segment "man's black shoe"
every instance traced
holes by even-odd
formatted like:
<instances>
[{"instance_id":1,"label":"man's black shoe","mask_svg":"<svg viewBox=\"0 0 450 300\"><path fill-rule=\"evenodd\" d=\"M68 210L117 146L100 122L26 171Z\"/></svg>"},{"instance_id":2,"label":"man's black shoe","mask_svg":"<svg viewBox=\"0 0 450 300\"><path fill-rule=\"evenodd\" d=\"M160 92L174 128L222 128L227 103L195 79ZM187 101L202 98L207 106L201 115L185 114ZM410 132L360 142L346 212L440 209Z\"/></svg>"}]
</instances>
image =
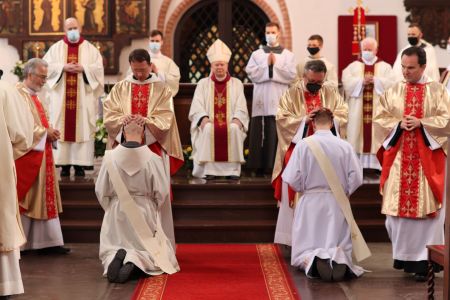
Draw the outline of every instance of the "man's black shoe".
<instances>
[{"instance_id":1,"label":"man's black shoe","mask_svg":"<svg viewBox=\"0 0 450 300\"><path fill-rule=\"evenodd\" d=\"M344 280L347 269L347 265L343 264L339 264L333 261L332 263L333 267L332 274L333 281L335 281L335 282Z\"/></svg>"},{"instance_id":2,"label":"man's black shoe","mask_svg":"<svg viewBox=\"0 0 450 300\"><path fill-rule=\"evenodd\" d=\"M228 176L226 176L226 179L231 180L236 180L236 181L240 179L240 176L232 175Z\"/></svg>"},{"instance_id":3,"label":"man's black shoe","mask_svg":"<svg viewBox=\"0 0 450 300\"><path fill-rule=\"evenodd\" d=\"M205 178L207 180L214 180L216 177L217 176L211 175L206 175Z\"/></svg>"},{"instance_id":4,"label":"man's black shoe","mask_svg":"<svg viewBox=\"0 0 450 300\"><path fill-rule=\"evenodd\" d=\"M128 262L122 266L118 274L116 282L119 283L124 283L129 280L133 272L136 268L136 267L133 263L129 262Z\"/></svg>"},{"instance_id":5,"label":"man's black shoe","mask_svg":"<svg viewBox=\"0 0 450 300\"><path fill-rule=\"evenodd\" d=\"M62 166L62 169L60 175L62 177L69 177L70 175L70 170L71 166L69 164L68 166L66 165L67 166Z\"/></svg>"},{"instance_id":6,"label":"man's black shoe","mask_svg":"<svg viewBox=\"0 0 450 300\"><path fill-rule=\"evenodd\" d=\"M329 259L324 259L316 258L316 265L318 273L322 280L329 282L331 282L333 278L332 277L332 273L333 271L331 267Z\"/></svg>"},{"instance_id":7,"label":"man's black shoe","mask_svg":"<svg viewBox=\"0 0 450 300\"><path fill-rule=\"evenodd\" d=\"M118 276L123 264L123 260L124 260L127 253L124 249L119 249L111 263L109 265L107 271L107 275L108 281L113 283L117 282L117 280Z\"/></svg>"},{"instance_id":8,"label":"man's black shoe","mask_svg":"<svg viewBox=\"0 0 450 300\"><path fill-rule=\"evenodd\" d=\"M78 177L85 177L85 172L83 167L81 166L74 166L75 170L75 176Z\"/></svg>"}]
</instances>

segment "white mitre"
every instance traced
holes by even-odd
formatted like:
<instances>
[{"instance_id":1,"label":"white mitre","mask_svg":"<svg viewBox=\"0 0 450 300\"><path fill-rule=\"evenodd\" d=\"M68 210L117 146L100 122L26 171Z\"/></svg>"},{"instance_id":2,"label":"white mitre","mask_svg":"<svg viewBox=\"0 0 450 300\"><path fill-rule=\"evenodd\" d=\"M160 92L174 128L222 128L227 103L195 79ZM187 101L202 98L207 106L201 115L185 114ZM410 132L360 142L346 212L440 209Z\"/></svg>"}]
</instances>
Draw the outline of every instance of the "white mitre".
<instances>
[{"instance_id":1,"label":"white mitre","mask_svg":"<svg viewBox=\"0 0 450 300\"><path fill-rule=\"evenodd\" d=\"M210 47L207 52L207 56L210 63L216 62L219 61L226 62L228 63L232 54L230 49L228 48L226 44L219 39L217 39Z\"/></svg>"}]
</instances>

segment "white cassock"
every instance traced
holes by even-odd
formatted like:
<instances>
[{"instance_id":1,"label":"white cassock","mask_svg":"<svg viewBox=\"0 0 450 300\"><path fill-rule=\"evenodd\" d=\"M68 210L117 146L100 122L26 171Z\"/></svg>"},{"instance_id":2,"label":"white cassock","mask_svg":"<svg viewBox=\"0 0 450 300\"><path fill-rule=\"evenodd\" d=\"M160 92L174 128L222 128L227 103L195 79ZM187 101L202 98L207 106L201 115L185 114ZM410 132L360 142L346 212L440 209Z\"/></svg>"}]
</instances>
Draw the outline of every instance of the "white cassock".
<instances>
[{"instance_id":1,"label":"white cassock","mask_svg":"<svg viewBox=\"0 0 450 300\"><path fill-rule=\"evenodd\" d=\"M304 68L305 64L309 61L314 60L320 60L324 62L326 66L327 70L325 78L324 85L328 85L333 87L338 88L338 73L336 68L334 64L333 64L324 57L317 58L313 58L309 56L308 56L304 58L304 60L299 63L296 68L297 72L297 81L302 79L303 78Z\"/></svg>"},{"instance_id":2,"label":"white cassock","mask_svg":"<svg viewBox=\"0 0 450 300\"><path fill-rule=\"evenodd\" d=\"M120 176L147 223L141 226L148 226L152 232L155 232L161 219L161 208L165 201L170 201L170 190L169 179L166 175L162 158L152 152L145 146L134 148L127 148L119 144L111 153L113 162L117 167ZM131 262L144 272L150 275L158 275L164 273L155 263L153 257L145 249L123 210L114 187L112 186L110 177L105 164L102 164L95 186L98 200L105 212L100 235L100 243L99 256L104 268L104 275L106 275L108 267L119 249L125 249L127 254L123 263ZM173 266L178 266L173 247L169 240L165 235L166 247L169 258Z\"/></svg>"},{"instance_id":3,"label":"white cassock","mask_svg":"<svg viewBox=\"0 0 450 300\"><path fill-rule=\"evenodd\" d=\"M419 40L419 45L424 45L423 48L426 53L426 68L424 74L430 78L434 81L439 82L440 76L439 68L437 62L435 51L434 47L423 39ZM411 46L410 44L399 51L393 66L393 70L396 82L401 81L404 79L402 72L401 59L401 55L403 51Z\"/></svg>"},{"instance_id":4,"label":"white cassock","mask_svg":"<svg viewBox=\"0 0 450 300\"><path fill-rule=\"evenodd\" d=\"M220 162L214 161L214 145L213 135L214 124L209 122L202 130L197 124L204 116L208 116L211 122L214 120L214 81L209 77L199 81L196 88L189 113L189 119L191 122L191 138L193 149L192 153L194 166L193 171L193 176L202 178L206 175L223 176L240 176L241 169L241 165L245 162L243 154L243 147L247 132L249 119L244 91L242 82L238 78L231 77L227 84L227 113L228 135L228 162ZM231 123L234 118L239 119L243 126L241 130L238 125Z\"/></svg>"},{"instance_id":5,"label":"white cassock","mask_svg":"<svg viewBox=\"0 0 450 300\"><path fill-rule=\"evenodd\" d=\"M269 69L268 60L269 52L267 52L263 49L259 49L253 52L246 67L246 73L253 83L254 87L253 93L252 112L251 114L252 118L258 116L275 116L277 112L280 98L297 76L295 57L293 53L285 48L280 54L275 53L275 63L273 66L273 75L271 79L269 76Z\"/></svg>"},{"instance_id":6,"label":"white cassock","mask_svg":"<svg viewBox=\"0 0 450 300\"><path fill-rule=\"evenodd\" d=\"M372 107L372 119L375 114L379 105L379 99L385 91L394 84L394 76L390 65L383 61L376 62L377 56L371 61L355 61L350 64L343 70L342 77L342 81L344 89L345 97L349 107L348 115L347 136L347 140L354 148L360 159L363 168L368 168L381 170L381 166L376 156L377 148L373 141L374 130L372 125L372 143L370 153L363 153L363 111L364 107L363 102L363 97L364 85L363 85L365 65L374 65L374 81Z\"/></svg>"},{"instance_id":7,"label":"white cassock","mask_svg":"<svg viewBox=\"0 0 450 300\"><path fill-rule=\"evenodd\" d=\"M349 226L338 204L331 191L327 181L310 149L304 141L300 141L296 146L284 172L282 178L297 192L303 193L295 208L292 230L292 243L291 264L305 271L306 275L310 275L310 271L315 257L332 260L339 264L345 264L357 277L363 273L363 269L352 264L352 244ZM352 194L362 183L362 168L350 144L333 135L330 130L319 130L312 137L322 148L326 156L328 156L347 195Z\"/></svg>"},{"instance_id":8,"label":"white cassock","mask_svg":"<svg viewBox=\"0 0 450 300\"><path fill-rule=\"evenodd\" d=\"M173 98L178 92L179 88L180 76L180 72L179 68L174 61L170 58L166 56L161 53L155 54L150 51L149 53L151 58L151 63L155 64L158 70L158 74L155 74L158 79L168 85L172 93ZM127 72L127 76L132 74L131 66Z\"/></svg>"},{"instance_id":9,"label":"white cassock","mask_svg":"<svg viewBox=\"0 0 450 300\"><path fill-rule=\"evenodd\" d=\"M20 222L16 184L16 176L13 149L24 151L32 145L33 139L33 130L34 126L33 117L15 87L3 81L0 81L0 161L2 162L0 188L2 195L0 205L0 296L19 294L24 292L19 263L20 256L19 247L26 242Z\"/></svg>"},{"instance_id":10,"label":"white cassock","mask_svg":"<svg viewBox=\"0 0 450 300\"><path fill-rule=\"evenodd\" d=\"M78 63L82 65L85 70L77 75L78 86L76 124L76 142L71 142L57 141L57 148L54 152L56 165L69 165L92 166L94 157L94 135L96 128L98 99L104 92L104 78L103 59L98 49L88 41L84 40L79 46L79 58ZM67 52L68 46L62 39L50 47L43 59L47 61L49 65L47 85L50 104L50 123L64 135L65 121L65 111L66 73L62 70L66 62ZM85 74L88 84L83 80L83 73Z\"/></svg>"}]
</instances>

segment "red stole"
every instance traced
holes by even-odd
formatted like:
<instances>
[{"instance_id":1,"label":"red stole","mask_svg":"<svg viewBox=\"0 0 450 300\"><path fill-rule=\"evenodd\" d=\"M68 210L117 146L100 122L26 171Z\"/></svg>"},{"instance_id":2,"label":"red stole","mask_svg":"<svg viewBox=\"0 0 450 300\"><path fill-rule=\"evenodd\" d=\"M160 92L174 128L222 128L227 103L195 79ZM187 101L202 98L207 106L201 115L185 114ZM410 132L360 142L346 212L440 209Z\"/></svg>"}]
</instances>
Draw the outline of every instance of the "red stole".
<instances>
[{"instance_id":1,"label":"red stole","mask_svg":"<svg viewBox=\"0 0 450 300\"><path fill-rule=\"evenodd\" d=\"M46 175L45 190L45 196L48 219L56 218L58 215L56 207L55 194L55 186L54 167L52 147L51 142L47 141L46 140L44 152L32 150L20 158L15 161L17 173L17 182L18 198L20 202L26 195L36 180L39 173L43 157L45 153L45 171ZM38 112L42 126L49 129L49 124L43 107L36 95L32 95L31 98ZM21 207L21 211L27 211Z\"/></svg>"},{"instance_id":2,"label":"red stole","mask_svg":"<svg viewBox=\"0 0 450 300\"><path fill-rule=\"evenodd\" d=\"M214 83L214 132L213 134L214 138L214 161L228 162L228 143L229 137L228 118L227 109L230 104L228 101L229 95L227 95L227 84L231 78L229 74L227 74L226 78L222 81L217 80L216 76L212 74L211 78Z\"/></svg>"},{"instance_id":3,"label":"red stole","mask_svg":"<svg viewBox=\"0 0 450 300\"><path fill-rule=\"evenodd\" d=\"M65 91L65 102L64 100L65 113L63 141L70 142L76 142L76 119L77 111L78 103L77 105L78 93L78 73L72 73L66 72ZM73 43L69 42L66 35L63 40L67 45L67 59L66 63L78 63L79 57L79 46L84 40L81 36L77 43Z\"/></svg>"},{"instance_id":4,"label":"red stole","mask_svg":"<svg viewBox=\"0 0 450 300\"><path fill-rule=\"evenodd\" d=\"M282 180L281 176L285 168L289 161L293 151L295 147L295 144L291 142L290 146L286 152L283 163L283 167L282 170L276 179L272 182L272 186L274 189L274 198L281 202L282 188ZM322 107L322 104L320 96L320 91L314 94L309 92L310 91L304 90L305 107L306 115L310 114L313 110L317 108ZM288 197L290 206L292 207L294 203L295 197L296 192L288 185ZM309 127L307 127L307 136L311 136L314 132L313 128L311 124L304 124Z\"/></svg>"},{"instance_id":5,"label":"red stole","mask_svg":"<svg viewBox=\"0 0 450 300\"><path fill-rule=\"evenodd\" d=\"M422 168L435 198L442 203L444 189L445 163L446 155L442 149L431 150L426 144L420 127L412 131L403 131L395 146L385 151L381 148L377 155L382 165L382 172L380 180L380 190L382 190L387 179L398 151L401 151L400 190L398 205L398 216L406 218L418 218L420 188L419 175ZM423 112L425 89L425 84L414 84L406 83L406 91L404 115L411 115L420 119L423 118Z\"/></svg>"},{"instance_id":6,"label":"red stole","mask_svg":"<svg viewBox=\"0 0 450 300\"><path fill-rule=\"evenodd\" d=\"M363 127L363 153L371 153L372 135L372 128L373 106L373 100L374 84L369 84L364 86L363 93L363 109L362 113ZM374 75L375 65L379 60L378 58L377 61L372 65L368 65L364 64L364 76L369 75Z\"/></svg>"},{"instance_id":7,"label":"red stole","mask_svg":"<svg viewBox=\"0 0 450 300\"><path fill-rule=\"evenodd\" d=\"M131 93L132 97L131 102L131 114L135 115L139 115L147 119L148 111L148 104L150 100L151 88L151 84L140 84L132 83L131 88ZM176 159L170 156L170 174L174 175L183 164L184 162ZM162 150L160 143L156 141L154 144L149 145L149 149L153 152L161 156Z\"/></svg>"}]
</instances>

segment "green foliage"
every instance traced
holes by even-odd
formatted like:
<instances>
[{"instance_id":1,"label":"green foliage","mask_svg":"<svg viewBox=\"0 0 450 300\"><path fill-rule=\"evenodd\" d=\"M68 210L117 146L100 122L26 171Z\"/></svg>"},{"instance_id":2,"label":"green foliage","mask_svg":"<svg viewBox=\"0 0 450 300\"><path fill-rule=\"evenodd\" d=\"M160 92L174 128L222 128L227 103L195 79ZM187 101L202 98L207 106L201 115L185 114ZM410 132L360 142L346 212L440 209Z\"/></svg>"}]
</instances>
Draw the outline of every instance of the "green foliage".
<instances>
[{"instance_id":1,"label":"green foliage","mask_svg":"<svg viewBox=\"0 0 450 300\"><path fill-rule=\"evenodd\" d=\"M108 135L105 127L103 123L103 119L98 119L96 123L95 144L95 154L94 152L95 157L104 156L105 151L107 142L108 140Z\"/></svg>"},{"instance_id":2,"label":"green foliage","mask_svg":"<svg viewBox=\"0 0 450 300\"><path fill-rule=\"evenodd\" d=\"M17 61L13 69L12 71L11 69L11 73L15 74L19 79L21 82L24 78L24 74L23 73L25 63L21 60Z\"/></svg>"}]
</instances>

